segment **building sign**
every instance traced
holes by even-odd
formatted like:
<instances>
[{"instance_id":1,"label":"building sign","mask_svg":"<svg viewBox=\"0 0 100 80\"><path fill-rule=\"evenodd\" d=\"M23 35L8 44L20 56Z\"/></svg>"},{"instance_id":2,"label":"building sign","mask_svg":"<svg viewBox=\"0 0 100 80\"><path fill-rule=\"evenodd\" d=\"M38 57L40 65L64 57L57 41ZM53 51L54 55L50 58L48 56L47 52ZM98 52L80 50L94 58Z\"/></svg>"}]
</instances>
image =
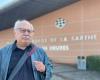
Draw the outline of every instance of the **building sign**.
<instances>
[{"instance_id":1,"label":"building sign","mask_svg":"<svg viewBox=\"0 0 100 80\"><path fill-rule=\"evenodd\" d=\"M69 45L76 41L78 42L82 41L80 42L89 41L95 41L97 38L95 34L91 34L87 35L86 34L84 35L76 35L72 36L74 35L70 36L62 36L64 35L59 36L55 36L51 37L53 36L44 37L40 37L34 38L33 43L34 43L44 48L45 50L50 51L69 51L71 48Z\"/></svg>"}]
</instances>

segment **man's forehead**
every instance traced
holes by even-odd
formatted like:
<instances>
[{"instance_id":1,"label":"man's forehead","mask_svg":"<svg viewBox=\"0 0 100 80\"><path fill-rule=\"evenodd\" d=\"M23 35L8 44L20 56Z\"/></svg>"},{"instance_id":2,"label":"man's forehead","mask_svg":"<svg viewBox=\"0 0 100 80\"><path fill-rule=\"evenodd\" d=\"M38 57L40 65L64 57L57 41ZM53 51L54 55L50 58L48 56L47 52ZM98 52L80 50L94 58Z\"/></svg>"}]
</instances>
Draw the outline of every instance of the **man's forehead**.
<instances>
[{"instance_id":1,"label":"man's forehead","mask_svg":"<svg viewBox=\"0 0 100 80\"><path fill-rule=\"evenodd\" d=\"M32 29L34 27L30 24L24 23L22 23L18 25L20 26L18 27L28 29Z\"/></svg>"}]
</instances>

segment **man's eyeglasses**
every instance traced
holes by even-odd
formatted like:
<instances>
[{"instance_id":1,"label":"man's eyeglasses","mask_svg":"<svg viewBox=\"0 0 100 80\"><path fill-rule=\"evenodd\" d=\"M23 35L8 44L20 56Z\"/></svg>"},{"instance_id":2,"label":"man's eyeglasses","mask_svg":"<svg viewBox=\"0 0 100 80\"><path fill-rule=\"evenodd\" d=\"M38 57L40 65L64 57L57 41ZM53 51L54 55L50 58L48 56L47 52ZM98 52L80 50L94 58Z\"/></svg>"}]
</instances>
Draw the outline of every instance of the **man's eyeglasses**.
<instances>
[{"instance_id":1,"label":"man's eyeglasses","mask_svg":"<svg viewBox=\"0 0 100 80\"><path fill-rule=\"evenodd\" d=\"M17 28L17 30L18 30L22 33L28 32L29 33L35 32L34 31L29 29Z\"/></svg>"}]
</instances>

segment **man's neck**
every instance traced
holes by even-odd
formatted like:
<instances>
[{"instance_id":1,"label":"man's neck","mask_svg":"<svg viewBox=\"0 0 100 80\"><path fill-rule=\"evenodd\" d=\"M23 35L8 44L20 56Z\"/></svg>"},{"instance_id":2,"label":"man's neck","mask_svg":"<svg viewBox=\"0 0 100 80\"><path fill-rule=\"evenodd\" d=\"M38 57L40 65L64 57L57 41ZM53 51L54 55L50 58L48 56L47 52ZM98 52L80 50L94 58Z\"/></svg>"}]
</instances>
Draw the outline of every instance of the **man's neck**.
<instances>
[{"instance_id":1,"label":"man's neck","mask_svg":"<svg viewBox=\"0 0 100 80\"><path fill-rule=\"evenodd\" d=\"M17 43L16 42L17 47L23 50L30 44Z\"/></svg>"}]
</instances>

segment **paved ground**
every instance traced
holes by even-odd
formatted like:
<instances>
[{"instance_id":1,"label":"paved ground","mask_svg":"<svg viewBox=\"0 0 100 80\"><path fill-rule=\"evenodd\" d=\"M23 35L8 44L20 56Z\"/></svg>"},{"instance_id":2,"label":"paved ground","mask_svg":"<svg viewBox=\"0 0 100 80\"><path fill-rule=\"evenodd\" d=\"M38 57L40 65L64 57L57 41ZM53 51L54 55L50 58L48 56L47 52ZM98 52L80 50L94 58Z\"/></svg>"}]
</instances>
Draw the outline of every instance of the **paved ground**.
<instances>
[{"instance_id":1,"label":"paved ground","mask_svg":"<svg viewBox=\"0 0 100 80\"><path fill-rule=\"evenodd\" d=\"M100 80L100 72L92 71L85 71L79 70L75 67L69 65L61 64L55 64L54 67L54 74L52 78L52 80Z\"/></svg>"}]
</instances>

